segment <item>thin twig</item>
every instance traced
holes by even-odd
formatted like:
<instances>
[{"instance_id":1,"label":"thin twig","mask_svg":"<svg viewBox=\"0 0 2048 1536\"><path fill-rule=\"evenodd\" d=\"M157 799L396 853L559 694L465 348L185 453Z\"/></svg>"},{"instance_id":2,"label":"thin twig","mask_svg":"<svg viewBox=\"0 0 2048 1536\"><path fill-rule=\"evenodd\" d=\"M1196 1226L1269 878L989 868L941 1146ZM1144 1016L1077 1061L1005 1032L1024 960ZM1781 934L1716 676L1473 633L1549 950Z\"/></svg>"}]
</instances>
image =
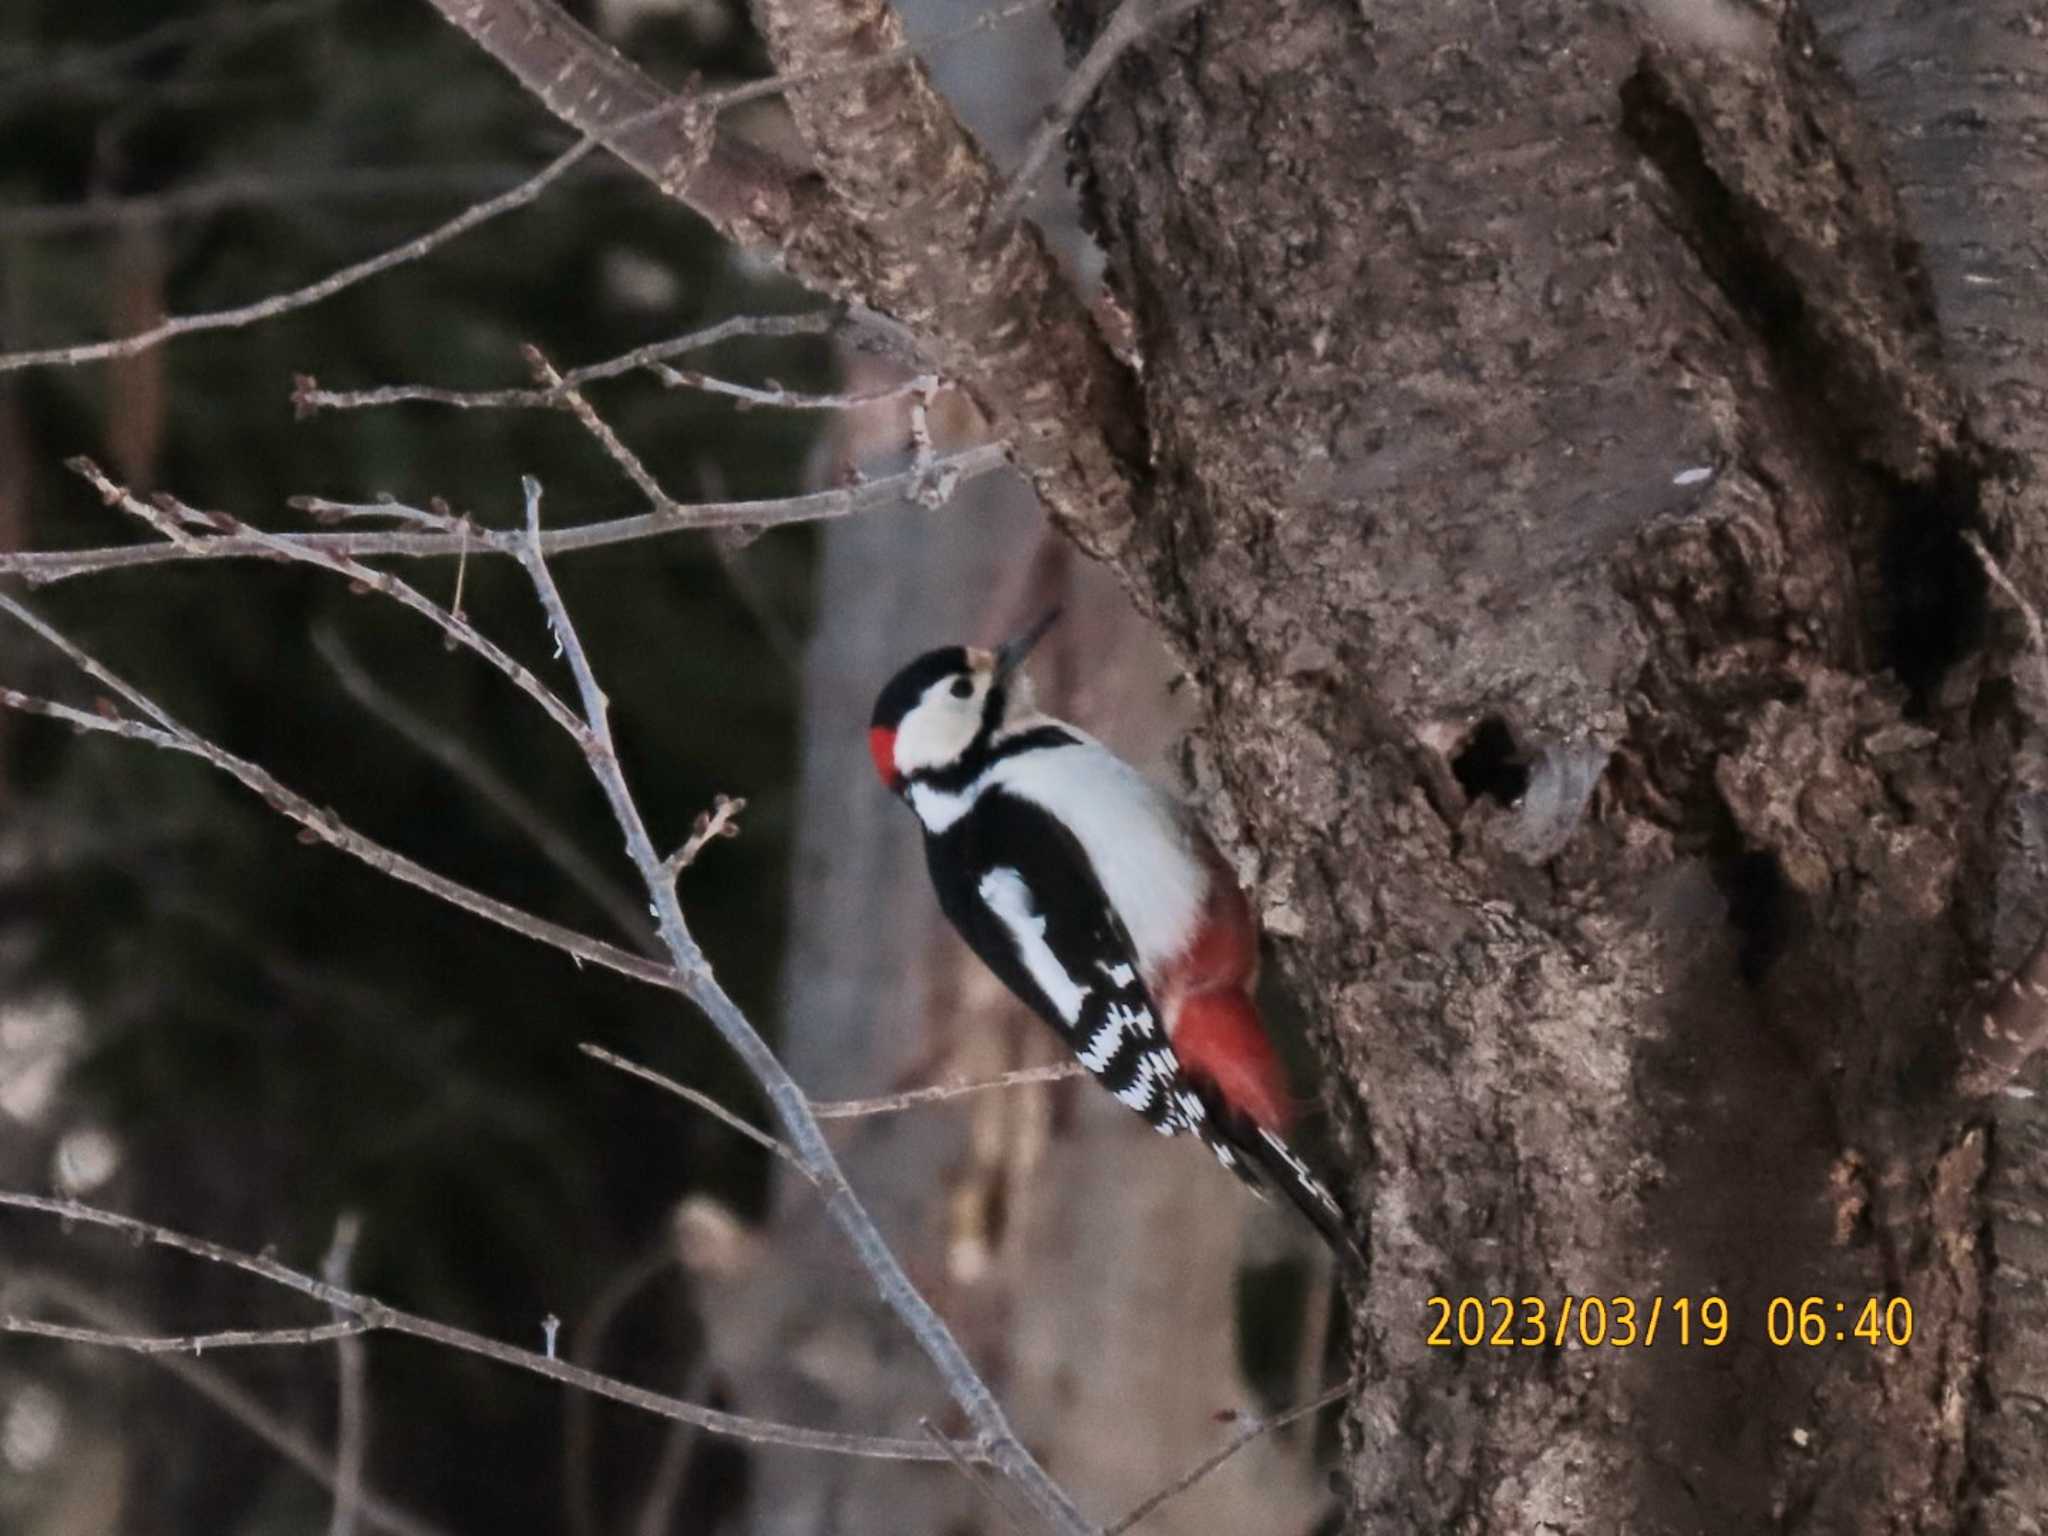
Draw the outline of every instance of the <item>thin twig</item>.
<instances>
[{"instance_id":1,"label":"thin twig","mask_svg":"<svg viewBox=\"0 0 2048 1536\"><path fill-rule=\"evenodd\" d=\"M1123 0L1095 38L1030 141L1023 158L988 215L988 228L999 228L1008 223L1032 193L1038 178L1054 148L1063 141L1121 55L1156 31L1197 9L1205 0Z\"/></svg>"},{"instance_id":2,"label":"thin twig","mask_svg":"<svg viewBox=\"0 0 2048 1536\"><path fill-rule=\"evenodd\" d=\"M371 1330L362 1318L298 1328L243 1329L165 1336L153 1336L62 1324L8 1314L0 1317L0 1331L118 1350L143 1356L185 1352L198 1357L206 1352L242 1348L300 1347L353 1338Z\"/></svg>"},{"instance_id":3,"label":"thin twig","mask_svg":"<svg viewBox=\"0 0 2048 1536\"><path fill-rule=\"evenodd\" d=\"M65 202L0 206L0 222L13 236L47 236L119 226L168 223L244 206L270 208L294 202L462 193L471 198L488 195L525 180L529 172L499 163L384 167L348 167L295 174L252 171L230 174L156 193Z\"/></svg>"},{"instance_id":4,"label":"thin twig","mask_svg":"<svg viewBox=\"0 0 2048 1536\"><path fill-rule=\"evenodd\" d=\"M812 1113L819 1121L859 1118L892 1113L990 1090L1057 1081L1085 1075L1085 1070L1077 1061L1015 1070L990 1079L925 1088L875 1098L812 1102ZM581 1042L578 1048L593 1058L680 1097L786 1161L808 1181L814 1177L799 1157L787 1146L709 1096L688 1087L644 1065L590 1042Z\"/></svg>"},{"instance_id":5,"label":"thin twig","mask_svg":"<svg viewBox=\"0 0 2048 1536\"><path fill-rule=\"evenodd\" d=\"M150 1243L245 1272L350 1314L364 1325L364 1330L401 1333L501 1363L675 1421L694 1423L711 1432L753 1442L883 1460L945 1461L952 1456L920 1440L848 1434L802 1427L711 1409L632 1385L609 1376L421 1316L325 1282L266 1255L251 1255L204 1239L73 1200L0 1189L0 1206L45 1214L65 1222L96 1226L121 1233L138 1243ZM0 1319L0 1332L46 1333L50 1325L10 1316ZM134 1348L118 1334L79 1340L113 1347ZM979 1446L953 1446L952 1451L971 1460L982 1458ZM333 1324L305 1332L332 1338Z\"/></svg>"},{"instance_id":6,"label":"thin twig","mask_svg":"<svg viewBox=\"0 0 2048 1536\"><path fill-rule=\"evenodd\" d=\"M926 387L927 375L914 376L895 383L864 391L816 393L790 390L772 382L764 386L748 385L689 370L681 370L665 364L656 364L650 369L667 387L698 391L737 400L745 405L797 410L843 410L867 406L915 393Z\"/></svg>"},{"instance_id":7,"label":"thin twig","mask_svg":"<svg viewBox=\"0 0 2048 1536\"><path fill-rule=\"evenodd\" d=\"M783 316L739 316L663 342L646 345L606 360L563 371L563 383L575 387L658 366L666 359L706 349L735 338L780 338L827 335L846 322L843 312L836 308ZM293 406L304 416L323 410L356 410L411 402L434 403L461 409L488 408L554 408L560 405L559 393L546 389L516 389L461 391L399 385L352 391L322 390L311 376L301 375L293 393Z\"/></svg>"},{"instance_id":8,"label":"thin twig","mask_svg":"<svg viewBox=\"0 0 2048 1536\"><path fill-rule=\"evenodd\" d=\"M788 1146L744 1119L708 1095L687 1086L651 1068L614 1053L592 1042L581 1042L578 1047L583 1053L617 1070L651 1084L695 1106L747 1139L785 1161L797 1173L808 1181L814 1181L810 1170Z\"/></svg>"},{"instance_id":9,"label":"thin twig","mask_svg":"<svg viewBox=\"0 0 2048 1536\"><path fill-rule=\"evenodd\" d=\"M469 209L415 239L343 268L301 288L230 309L173 317L144 331L101 342L0 354L0 374L40 366L65 366L137 355L178 337L201 332L243 327L314 305L362 281L422 257L484 223L536 200L546 189L594 151L664 117L693 118L707 136L717 115L733 106L817 80L865 74L913 56L906 47L846 65L690 97L672 96L599 134L590 133L526 181ZM1046 0L1021 0L983 16L938 41L950 42L1042 6Z\"/></svg>"},{"instance_id":10,"label":"thin twig","mask_svg":"<svg viewBox=\"0 0 2048 1536\"><path fill-rule=\"evenodd\" d=\"M80 648L10 596L0 592L0 611L48 641L94 679L161 724L149 726L121 715L104 715L7 689L0 689L0 706L61 720L79 729L115 735L194 756L227 773L313 837L406 884L414 886L476 916L564 952L577 961L593 963L650 985L673 989L676 979L668 967L523 911L437 873L355 831L331 812L317 807L256 764L229 753L171 720L150 699L114 676Z\"/></svg>"},{"instance_id":11,"label":"thin twig","mask_svg":"<svg viewBox=\"0 0 2048 1536\"><path fill-rule=\"evenodd\" d=\"M420 258L486 222L532 203L550 186L600 146L598 140L586 137L514 188L476 205L412 240L345 267L313 283L259 301L227 309L172 317L143 331L107 341L0 354L0 374L43 366L65 366L138 355L177 337L203 332L240 328L309 307L374 276Z\"/></svg>"},{"instance_id":12,"label":"thin twig","mask_svg":"<svg viewBox=\"0 0 2048 1536\"><path fill-rule=\"evenodd\" d=\"M718 794L711 812L700 812L686 841L663 861L662 867L671 882L695 863L706 846L717 839L738 837L740 830L736 817L745 809L745 799Z\"/></svg>"},{"instance_id":13,"label":"thin twig","mask_svg":"<svg viewBox=\"0 0 2048 1536\"><path fill-rule=\"evenodd\" d=\"M1352 1395L1359 1385L1358 1378L1353 1378L1332 1387L1310 1400L1267 1418L1252 1420L1232 1439L1171 1484L1149 1496L1116 1521L1104 1528L1100 1536L1122 1536L1166 1503L1196 1484L1254 1441L1266 1434L1292 1424Z\"/></svg>"},{"instance_id":14,"label":"thin twig","mask_svg":"<svg viewBox=\"0 0 2048 1536\"><path fill-rule=\"evenodd\" d=\"M218 1408L226 1416L333 1495L339 1489L339 1473L335 1461L241 1387L201 1359L182 1350L145 1357ZM36 1271L7 1275L0 1311L38 1296L91 1321L107 1331L139 1336L152 1331L130 1314L66 1279ZM448 1536L439 1527L370 1489L362 1487L358 1494L358 1509L364 1524L393 1536Z\"/></svg>"},{"instance_id":15,"label":"thin twig","mask_svg":"<svg viewBox=\"0 0 2048 1536\"><path fill-rule=\"evenodd\" d=\"M1059 1081L1085 1075L1085 1069L1077 1060L1054 1064L1013 1070L987 1079L921 1088L878 1097L816 1102L811 1108L819 1120L845 1119L884 1114L1001 1088Z\"/></svg>"},{"instance_id":16,"label":"thin twig","mask_svg":"<svg viewBox=\"0 0 2048 1536\"><path fill-rule=\"evenodd\" d=\"M584 395L565 381L536 345L524 349L527 361L544 388L557 395L604 451L639 490L654 510L663 511L679 505L659 483L655 476L597 412Z\"/></svg>"},{"instance_id":17,"label":"thin twig","mask_svg":"<svg viewBox=\"0 0 2048 1536\"><path fill-rule=\"evenodd\" d=\"M245 536L280 558L301 563L343 578L358 587L378 591L433 623L447 638L485 660L540 706L573 740L582 728L573 710L528 669L463 618L436 603L403 580L339 552L315 549L302 542L251 527L219 514L198 512L162 497L157 504L144 501L106 475L92 460L80 456L69 461L69 467L92 483L106 504L122 509L165 535L172 547L191 548L221 537ZM411 508L387 510L466 543L466 531L446 514Z\"/></svg>"},{"instance_id":18,"label":"thin twig","mask_svg":"<svg viewBox=\"0 0 2048 1536\"><path fill-rule=\"evenodd\" d=\"M226 534L182 544L148 543L79 550L0 552L0 575L19 574L39 583L119 569L192 560L280 558L279 542L310 553L368 557L443 558L469 554L515 555L520 547L517 534L475 527L468 534L407 529L289 534ZM541 540L548 557L688 531L732 527L765 527L838 518L900 505L915 488L915 476L903 473L794 497L677 505L662 511L546 531ZM961 483L1008 466L1004 444L982 444L938 459L939 468L955 473ZM294 504L315 515L396 517L420 511L399 503L347 504L320 498L298 498Z\"/></svg>"},{"instance_id":19,"label":"thin twig","mask_svg":"<svg viewBox=\"0 0 2048 1536\"><path fill-rule=\"evenodd\" d=\"M698 1005L762 1086L789 1146L811 1171L828 1212L852 1246L884 1300L908 1328L979 1435L985 1455L1053 1527L1069 1536L1094 1536L1092 1525L1017 1438L999 1404L947 1327L911 1281L844 1176L803 1093L785 1067L716 980L694 939L625 777L609 723L609 700L600 686L545 559L540 534L540 484L525 478L527 538L521 559L575 680L588 730L581 741L592 772L601 785L654 906L660 934L669 951L680 990Z\"/></svg>"}]
</instances>

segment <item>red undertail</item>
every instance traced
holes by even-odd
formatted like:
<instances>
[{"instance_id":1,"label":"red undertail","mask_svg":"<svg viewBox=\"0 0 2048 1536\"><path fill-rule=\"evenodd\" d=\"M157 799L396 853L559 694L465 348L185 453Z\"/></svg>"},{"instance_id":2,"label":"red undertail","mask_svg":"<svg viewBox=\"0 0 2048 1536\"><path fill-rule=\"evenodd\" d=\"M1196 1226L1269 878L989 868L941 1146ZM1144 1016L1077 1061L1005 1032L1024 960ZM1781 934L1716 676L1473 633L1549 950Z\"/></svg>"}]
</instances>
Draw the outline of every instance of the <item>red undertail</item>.
<instances>
[{"instance_id":1,"label":"red undertail","mask_svg":"<svg viewBox=\"0 0 2048 1536\"><path fill-rule=\"evenodd\" d=\"M1238 990L1217 990L1181 997L1171 1034L1175 1050L1190 1077L1212 1081L1226 1103L1250 1118L1257 1126L1283 1136L1294 1121L1294 1107L1282 1068L1250 998Z\"/></svg>"}]
</instances>

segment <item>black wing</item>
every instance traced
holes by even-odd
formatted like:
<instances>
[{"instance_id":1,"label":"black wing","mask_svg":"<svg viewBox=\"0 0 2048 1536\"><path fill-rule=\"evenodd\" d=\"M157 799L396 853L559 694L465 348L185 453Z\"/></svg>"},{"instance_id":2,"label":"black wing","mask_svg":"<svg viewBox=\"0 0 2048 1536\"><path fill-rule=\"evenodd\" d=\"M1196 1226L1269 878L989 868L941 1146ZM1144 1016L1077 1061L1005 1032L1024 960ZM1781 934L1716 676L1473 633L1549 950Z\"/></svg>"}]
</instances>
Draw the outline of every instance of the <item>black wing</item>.
<instances>
[{"instance_id":1,"label":"black wing","mask_svg":"<svg viewBox=\"0 0 2048 1536\"><path fill-rule=\"evenodd\" d=\"M1227 1168L1258 1193L1278 1188L1320 1231L1340 1255L1364 1263L1338 1202L1287 1142L1221 1103L1210 1086L1187 1077L1139 971L1132 945L1080 845L1059 821L1029 801L992 787L946 832L926 838L928 864L942 909L977 955L1009 989L1049 1023L1104 1087L1164 1135L1193 1132Z\"/></svg>"},{"instance_id":2,"label":"black wing","mask_svg":"<svg viewBox=\"0 0 2048 1536\"><path fill-rule=\"evenodd\" d=\"M1352 1233L1347 1215L1325 1183L1285 1139L1211 1097L1209 1131L1216 1140L1226 1143L1242 1156L1232 1170L1260 1194L1277 1188L1318 1231L1339 1258L1354 1264L1361 1273L1370 1269L1364 1250Z\"/></svg>"},{"instance_id":3,"label":"black wing","mask_svg":"<svg viewBox=\"0 0 2048 1536\"><path fill-rule=\"evenodd\" d=\"M1104 1087L1164 1135L1195 1130L1227 1166L1238 1168L1237 1157L1210 1134L1207 1105L1188 1081L1138 968L1133 947L1078 841L1056 819L1031 802L993 787L981 796L970 813L926 841L928 863L942 909L980 959L1055 1030Z\"/></svg>"}]
</instances>

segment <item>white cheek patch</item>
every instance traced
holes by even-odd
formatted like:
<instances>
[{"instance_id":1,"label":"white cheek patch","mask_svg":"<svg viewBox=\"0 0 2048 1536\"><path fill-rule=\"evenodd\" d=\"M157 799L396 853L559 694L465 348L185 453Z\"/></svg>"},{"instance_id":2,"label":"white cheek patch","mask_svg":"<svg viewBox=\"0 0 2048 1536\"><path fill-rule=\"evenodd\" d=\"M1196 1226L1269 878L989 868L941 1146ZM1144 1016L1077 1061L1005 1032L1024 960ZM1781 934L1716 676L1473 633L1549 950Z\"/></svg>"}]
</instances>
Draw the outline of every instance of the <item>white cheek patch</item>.
<instances>
[{"instance_id":1,"label":"white cheek patch","mask_svg":"<svg viewBox=\"0 0 2048 1536\"><path fill-rule=\"evenodd\" d=\"M1073 1025L1090 991L1077 983L1064 968L1045 940L1046 920L1035 912L1028 888L1015 868L1001 867L986 872L977 886L980 897L1006 927L1029 974L1065 1023Z\"/></svg>"},{"instance_id":2,"label":"white cheek patch","mask_svg":"<svg viewBox=\"0 0 2048 1536\"><path fill-rule=\"evenodd\" d=\"M894 749L896 767L906 775L952 762L962 755L978 730L979 714L972 701L956 701L944 696L928 697L907 715L898 727Z\"/></svg>"}]
</instances>

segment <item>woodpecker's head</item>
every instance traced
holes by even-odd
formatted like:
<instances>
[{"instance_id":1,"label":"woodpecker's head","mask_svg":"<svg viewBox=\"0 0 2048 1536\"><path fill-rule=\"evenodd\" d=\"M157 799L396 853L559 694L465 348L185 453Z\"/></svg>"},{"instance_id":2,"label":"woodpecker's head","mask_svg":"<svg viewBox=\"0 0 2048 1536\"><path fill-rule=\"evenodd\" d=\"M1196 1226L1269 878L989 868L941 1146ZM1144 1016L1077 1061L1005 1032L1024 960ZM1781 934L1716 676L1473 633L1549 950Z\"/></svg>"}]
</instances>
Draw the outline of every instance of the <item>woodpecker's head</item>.
<instances>
[{"instance_id":1,"label":"woodpecker's head","mask_svg":"<svg viewBox=\"0 0 2048 1536\"><path fill-rule=\"evenodd\" d=\"M943 773L969 759L1008 723L1036 710L1030 684L1020 665L1060 614L1054 608L1021 634L992 651L956 646L929 651L902 669L880 692L870 722L869 745L878 773L893 793L904 794L913 780Z\"/></svg>"}]
</instances>

